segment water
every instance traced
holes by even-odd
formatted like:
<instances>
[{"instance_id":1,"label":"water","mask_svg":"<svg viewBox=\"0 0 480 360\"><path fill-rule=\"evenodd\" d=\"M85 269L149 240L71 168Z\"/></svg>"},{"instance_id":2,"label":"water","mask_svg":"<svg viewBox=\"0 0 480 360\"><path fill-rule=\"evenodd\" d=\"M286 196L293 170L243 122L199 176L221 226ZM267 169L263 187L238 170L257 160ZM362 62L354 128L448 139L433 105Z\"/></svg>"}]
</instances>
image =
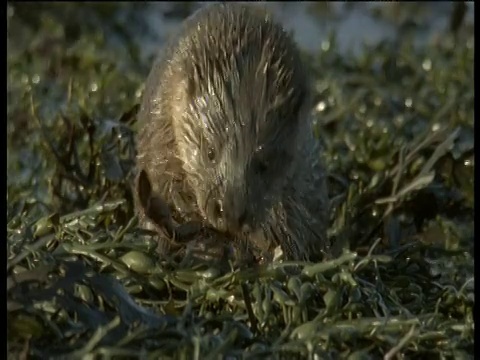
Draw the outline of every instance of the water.
<instances>
[{"instance_id":1,"label":"water","mask_svg":"<svg viewBox=\"0 0 480 360\"><path fill-rule=\"evenodd\" d=\"M408 31L412 33L416 41L420 45L436 39L443 31L448 30L454 2L406 3L374 2L348 3L344 2L256 2L256 6L264 6L269 9L288 31L292 32L296 41L301 48L309 52L315 52L320 50L332 31L336 32L337 49L340 53L356 56L361 54L364 43L374 45L385 40L392 40L401 33ZM158 2L149 4L146 21L154 37L143 39L145 46L143 47L144 55L150 55L159 49L167 36L175 30L186 15L207 4L203 2L177 3ZM464 22L473 23L474 2L466 2L467 8ZM178 12L181 16L170 16ZM416 25L408 27L409 23Z\"/></svg>"}]
</instances>

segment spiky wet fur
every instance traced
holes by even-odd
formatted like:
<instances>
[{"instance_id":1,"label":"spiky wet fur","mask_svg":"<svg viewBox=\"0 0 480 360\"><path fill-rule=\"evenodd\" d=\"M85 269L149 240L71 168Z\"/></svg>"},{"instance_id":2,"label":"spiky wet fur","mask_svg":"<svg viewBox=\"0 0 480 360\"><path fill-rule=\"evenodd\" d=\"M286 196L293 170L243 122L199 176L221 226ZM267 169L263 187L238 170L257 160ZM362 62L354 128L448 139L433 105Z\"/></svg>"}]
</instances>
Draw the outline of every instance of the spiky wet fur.
<instances>
[{"instance_id":1,"label":"spiky wet fur","mask_svg":"<svg viewBox=\"0 0 480 360\"><path fill-rule=\"evenodd\" d=\"M246 236L260 249L271 250L279 244L289 259L317 259L330 249L327 238L328 200L325 171L320 161L320 149L313 135L309 118L310 94L308 81L294 45L283 29L274 23L266 13L256 7L233 4L216 4L201 10L186 21L178 35L166 47L154 65L147 81L139 118L142 128L138 136L137 168L145 170L152 183L153 191L163 197L170 206L178 222L208 218L203 207L209 196L228 197L239 207L249 207L249 221L253 228ZM265 134L278 155L270 156L272 162L278 161L280 172L271 171L273 175L266 179L249 171L252 159ZM216 165L208 164L202 142L221 148L220 143L235 144L223 151ZM213 106L212 116L201 117L207 125L198 120L199 113ZM193 150L198 148L202 149L200 155ZM220 178L222 186L216 186ZM209 128L206 132L201 126ZM217 226L213 220L210 225Z\"/></svg>"}]
</instances>

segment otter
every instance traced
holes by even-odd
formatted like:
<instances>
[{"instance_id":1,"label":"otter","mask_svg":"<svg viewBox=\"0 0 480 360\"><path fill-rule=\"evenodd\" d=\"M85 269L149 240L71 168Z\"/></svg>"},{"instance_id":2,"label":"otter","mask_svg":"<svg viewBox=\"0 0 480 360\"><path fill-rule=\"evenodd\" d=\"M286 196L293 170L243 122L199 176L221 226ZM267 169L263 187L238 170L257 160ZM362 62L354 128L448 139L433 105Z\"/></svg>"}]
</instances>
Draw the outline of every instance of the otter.
<instances>
[{"instance_id":1,"label":"otter","mask_svg":"<svg viewBox=\"0 0 480 360\"><path fill-rule=\"evenodd\" d=\"M178 34L170 40L155 62L147 79L138 118L141 128L137 136L137 156L136 205L142 227L166 228L170 237L181 236L174 229L183 223L192 225L191 229L207 227L258 250L262 254L271 254L279 245L286 260L318 260L331 252L327 234L329 207L325 170L320 160L321 148L314 136L310 116L312 101L309 78L293 40L263 9L250 5L229 3L205 6L184 21Z\"/></svg>"}]
</instances>

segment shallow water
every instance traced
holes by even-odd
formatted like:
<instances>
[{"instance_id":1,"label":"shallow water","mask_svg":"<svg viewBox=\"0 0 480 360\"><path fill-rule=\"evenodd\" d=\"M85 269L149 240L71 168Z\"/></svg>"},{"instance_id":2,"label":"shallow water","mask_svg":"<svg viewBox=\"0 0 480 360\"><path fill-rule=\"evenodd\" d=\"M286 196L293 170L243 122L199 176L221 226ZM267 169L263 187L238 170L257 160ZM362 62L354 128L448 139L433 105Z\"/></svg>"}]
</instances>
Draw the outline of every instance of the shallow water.
<instances>
[{"instance_id":1,"label":"shallow water","mask_svg":"<svg viewBox=\"0 0 480 360\"><path fill-rule=\"evenodd\" d=\"M407 31L412 34L419 45L429 41L435 40L439 33L448 28L453 9L454 2L396 3L370 2L353 3L337 2L326 3L320 2L258 2L258 6L265 6L271 11L287 30L293 32L295 39L301 48L310 52L315 52L328 45L328 36L333 30L336 34L336 43L341 54L361 55L362 43L373 45L385 40L392 40L402 32ZM154 36L149 39L143 39L145 55L149 55L157 50L158 46L170 32L174 31L184 16L207 4L203 2L179 3L158 2L149 4L149 8L147 12L147 22ZM465 16L465 22L473 23L474 16L474 2L466 2L467 8ZM416 25L408 27L408 23Z\"/></svg>"}]
</instances>

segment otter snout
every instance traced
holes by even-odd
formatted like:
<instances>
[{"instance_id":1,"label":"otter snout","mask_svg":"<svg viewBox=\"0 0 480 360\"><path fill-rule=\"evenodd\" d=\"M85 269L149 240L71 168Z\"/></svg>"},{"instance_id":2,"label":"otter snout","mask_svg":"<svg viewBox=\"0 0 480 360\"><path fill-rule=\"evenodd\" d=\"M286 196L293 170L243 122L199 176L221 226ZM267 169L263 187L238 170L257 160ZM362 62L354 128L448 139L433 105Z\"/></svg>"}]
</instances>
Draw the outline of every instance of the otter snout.
<instances>
[{"instance_id":1,"label":"otter snout","mask_svg":"<svg viewBox=\"0 0 480 360\"><path fill-rule=\"evenodd\" d=\"M211 200L207 205L207 212L208 216L216 226L218 230L233 233L248 231L249 227L246 222L247 218L247 212L246 208L241 201L229 201L224 198L223 200L217 199Z\"/></svg>"}]
</instances>

